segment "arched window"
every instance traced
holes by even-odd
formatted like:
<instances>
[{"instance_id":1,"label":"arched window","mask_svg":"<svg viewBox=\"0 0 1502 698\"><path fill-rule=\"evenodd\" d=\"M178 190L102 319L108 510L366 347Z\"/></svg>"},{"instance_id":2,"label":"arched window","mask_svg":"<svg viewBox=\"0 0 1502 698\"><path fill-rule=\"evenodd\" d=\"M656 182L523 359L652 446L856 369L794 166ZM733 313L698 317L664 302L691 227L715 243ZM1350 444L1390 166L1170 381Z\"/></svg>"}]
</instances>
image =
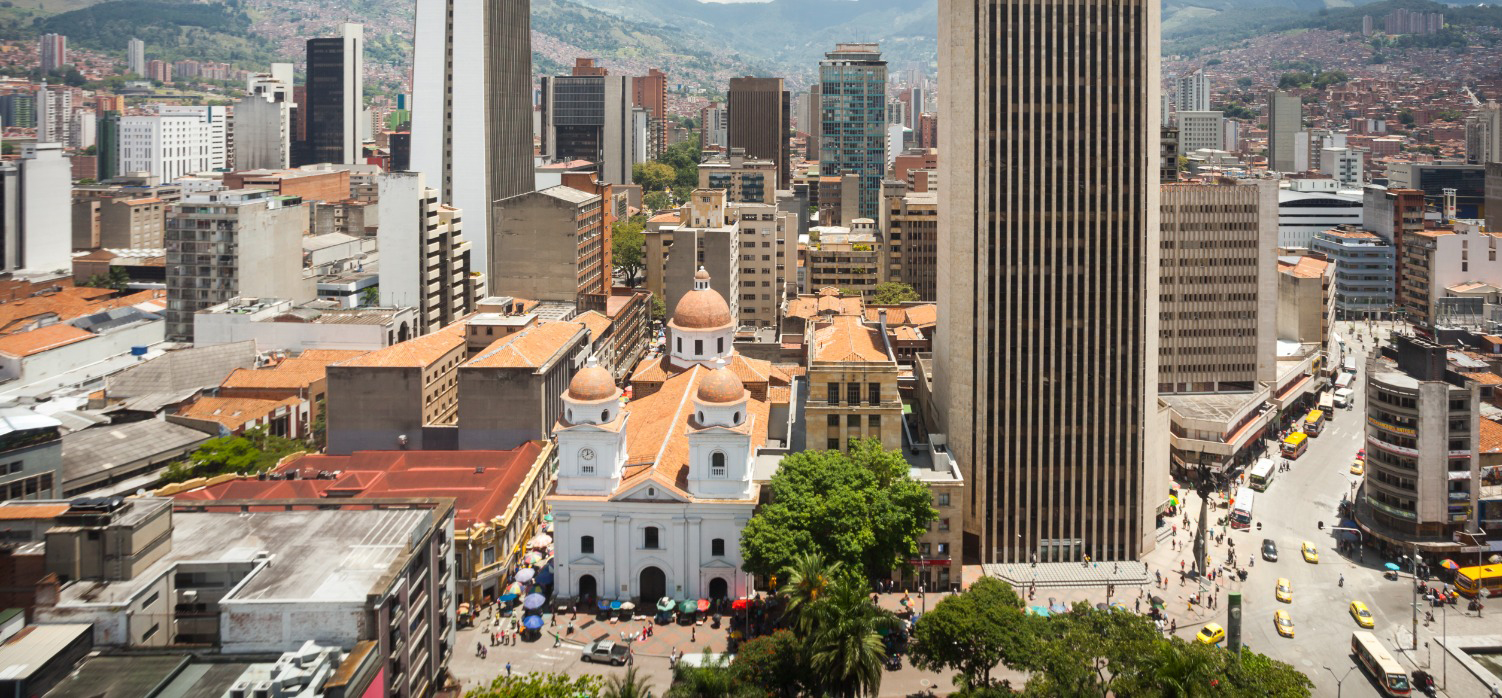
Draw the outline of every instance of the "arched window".
<instances>
[{"instance_id":1,"label":"arched window","mask_svg":"<svg viewBox=\"0 0 1502 698\"><path fill-rule=\"evenodd\" d=\"M572 412L571 408L567 410L567 417L568 421L572 422L573 420Z\"/></svg>"},{"instance_id":2,"label":"arched window","mask_svg":"<svg viewBox=\"0 0 1502 698\"><path fill-rule=\"evenodd\" d=\"M726 477L726 457L724 453L720 451L716 451L711 454L711 477L718 478L722 478Z\"/></svg>"},{"instance_id":3,"label":"arched window","mask_svg":"<svg viewBox=\"0 0 1502 698\"><path fill-rule=\"evenodd\" d=\"M580 554L594 554L594 537L585 535L580 540Z\"/></svg>"},{"instance_id":4,"label":"arched window","mask_svg":"<svg viewBox=\"0 0 1502 698\"><path fill-rule=\"evenodd\" d=\"M705 422L705 414L700 410L697 414L697 421L701 423Z\"/></svg>"},{"instance_id":5,"label":"arched window","mask_svg":"<svg viewBox=\"0 0 1502 698\"><path fill-rule=\"evenodd\" d=\"M725 555L725 539L717 538L711 541L711 555L717 557Z\"/></svg>"},{"instance_id":6,"label":"arched window","mask_svg":"<svg viewBox=\"0 0 1502 698\"><path fill-rule=\"evenodd\" d=\"M732 422L736 425L739 425L741 421L741 416L738 411L733 414L733 418Z\"/></svg>"},{"instance_id":7,"label":"arched window","mask_svg":"<svg viewBox=\"0 0 1502 698\"><path fill-rule=\"evenodd\" d=\"M601 417L601 422L608 422L610 414L608 409L602 410Z\"/></svg>"},{"instance_id":8,"label":"arched window","mask_svg":"<svg viewBox=\"0 0 1502 698\"><path fill-rule=\"evenodd\" d=\"M646 549L660 549L659 529L653 526L649 526L644 528L644 543L643 547Z\"/></svg>"}]
</instances>

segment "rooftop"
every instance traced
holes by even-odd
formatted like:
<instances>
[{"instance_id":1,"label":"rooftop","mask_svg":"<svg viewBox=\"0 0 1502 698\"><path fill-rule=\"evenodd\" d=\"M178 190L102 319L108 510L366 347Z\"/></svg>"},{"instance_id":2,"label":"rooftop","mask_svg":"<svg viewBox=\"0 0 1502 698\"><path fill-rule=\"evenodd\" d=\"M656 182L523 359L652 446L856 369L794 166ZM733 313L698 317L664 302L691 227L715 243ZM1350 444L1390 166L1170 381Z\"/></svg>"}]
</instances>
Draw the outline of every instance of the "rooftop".
<instances>
[{"instance_id":1,"label":"rooftop","mask_svg":"<svg viewBox=\"0 0 1502 698\"><path fill-rule=\"evenodd\" d=\"M1267 396L1266 390L1237 393L1225 393L1182 395L1160 395L1159 399L1182 417L1189 419L1223 422L1231 420L1243 411L1249 401L1263 401Z\"/></svg>"},{"instance_id":2,"label":"rooftop","mask_svg":"<svg viewBox=\"0 0 1502 698\"><path fill-rule=\"evenodd\" d=\"M31 329L31 324L42 318L51 318L63 322L105 310L165 299L165 291L157 290L143 291L115 298L112 290L86 287L60 287L55 290L38 291L33 295L0 304L0 335Z\"/></svg>"},{"instance_id":3,"label":"rooftop","mask_svg":"<svg viewBox=\"0 0 1502 698\"><path fill-rule=\"evenodd\" d=\"M255 341L240 342L184 349L168 352L158 357L136 364L125 370L106 378L106 397L110 399L125 399L129 408L154 411L164 405L178 400L202 389L218 386L233 369L254 367L257 355Z\"/></svg>"},{"instance_id":4,"label":"rooftop","mask_svg":"<svg viewBox=\"0 0 1502 698\"><path fill-rule=\"evenodd\" d=\"M429 366L451 352L465 345L463 323L456 323L432 333L361 355L357 357L338 362L334 365L346 367L419 368Z\"/></svg>"},{"instance_id":5,"label":"rooftop","mask_svg":"<svg viewBox=\"0 0 1502 698\"><path fill-rule=\"evenodd\" d=\"M236 397L202 397L181 408L176 415L180 417L215 422L231 430L239 430L249 422L272 415L276 410L283 408L296 409L301 403L300 398L294 397L276 400Z\"/></svg>"},{"instance_id":6,"label":"rooftop","mask_svg":"<svg viewBox=\"0 0 1502 698\"><path fill-rule=\"evenodd\" d=\"M550 322L528 327L498 340L462 366L469 368L540 368L548 365L571 345L573 341L585 328L586 324L575 322Z\"/></svg>"},{"instance_id":7,"label":"rooftop","mask_svg":"<svg viewBox=\"0 0 1502 698\"><path fill-rule=\"evenodd\" d=\"M1297 278L1318 278L1322 277L1330 265L1328 261L1310 256L1301 256L1291 263L1284 257L1280 257L1278 261L1278 268L1280 272L1289 274Z\"/></svg>"},{"instance_id":8,"label":"rooftop","mask_svg":"<svg viewBox=\"0 0 1502 698\"><path fill-rule=\"evenodd\" d=\"M558 185L537 191L536 193L574 204L580 204L599 199L599 195L585 192L565 185Z\"/></svg>"},{"instance_id":9,"label":"rooftop","mask_svg":"<svg viewBox=\"0 0 1502 698\"><path fill-rule=\"evenodd\" d=\"M87 623L75 624L47 624L26 626L12 639L0 647L0 675L9 681L26 678L47 667L48 663L66 648L85 634L92 632L92 625Z\"/></svg>"},{"instance_id":10,"label":"rooftop","mask_svg":"<svg viewBox=\"0 0 1502 698\"><path fill-rule=\"evenodd\" d=\"M220 388L265 389L305 389L325 377L327 365L360 356L368 352L353 350L311 350L296 358L285 359L275 364L257 369L235 369L221 384Z\"/></svg>"},{"instance_id":11,"label":"rooftop","mask_svg":"<svg viewBox=\"0 0 1502 698\"><path fill-rule=\"evenodd\" d=\"M858 316L836 316L829 325L816 329L811 346L812 360L820 362L895 363L886 353L880 329L865 326Z\"/></svg>"},{"instance_id":12,"label":"rooftop","mask_svg":"<svg viewBox=\"0 0 1502 698\"><path fill-rule=\"evenodd\" d=\"M211 435L189 427L157 419L149 419L134 422L94 427L67 434L62 437L62 472L64 482L77 480L101 472L183 450L209 439Z\"/></svg>"}]
</instances>

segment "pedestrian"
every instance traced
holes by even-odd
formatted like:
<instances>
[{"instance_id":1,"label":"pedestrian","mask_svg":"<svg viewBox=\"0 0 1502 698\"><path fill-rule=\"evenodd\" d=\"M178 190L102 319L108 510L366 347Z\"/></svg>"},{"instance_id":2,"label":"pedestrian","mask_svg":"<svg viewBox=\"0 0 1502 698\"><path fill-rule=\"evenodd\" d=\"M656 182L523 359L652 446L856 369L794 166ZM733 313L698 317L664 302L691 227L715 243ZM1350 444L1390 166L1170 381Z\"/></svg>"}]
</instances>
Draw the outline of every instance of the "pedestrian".
<instances>
[{"instance_id":1,"label":"pedestrian","mask_svg":"<svg viewBox=\"0 0 1502 698\"><path fill-rule=\"evenodd\" d=\"M1180 561L1181 567L1181 573L1185 571L1185 569L1186 561L1185 561L1181 559Z\"/></svg>"},{"instance_id":2,"label":"pedestrian","mask_svg":"<svg viewBox=\"0 0 1502 698\"><path fill-rule=\"evenodd\" d=\"M696 626L691 626L691 642L696 642Z\"/></svg>"},{"instance_id":3,"label":"pedestrian","mask_svg":"<svg viewBox=\"0 0 1502 698\"><path fill-rule=\"evenodd\" d=\"M1175 618L1170 621L1170 633L1176 633L1177 627L1177 623Z\"/></svg>"},{"instance_id":4,"label":"pedestrian","mask_svg":"<svg viewBox=\"0 0 1502 698\"><path fill-rule=\"evenodd\" d=\"M1135 602L1135 612L1140 613L1140 600L1141 602L1140 596Z\"/></svg>"},{"instance_id":5,"label":"pedestrian","mask_svg":"<svg viewBox=\"0 0 1502 698\"><path fill-rule=\"evenodd\" d=\"M512 674L512 667L510 662L508 661L506 665L506 670L507 676L511 676Z\"/></svg>"}]
</instances>

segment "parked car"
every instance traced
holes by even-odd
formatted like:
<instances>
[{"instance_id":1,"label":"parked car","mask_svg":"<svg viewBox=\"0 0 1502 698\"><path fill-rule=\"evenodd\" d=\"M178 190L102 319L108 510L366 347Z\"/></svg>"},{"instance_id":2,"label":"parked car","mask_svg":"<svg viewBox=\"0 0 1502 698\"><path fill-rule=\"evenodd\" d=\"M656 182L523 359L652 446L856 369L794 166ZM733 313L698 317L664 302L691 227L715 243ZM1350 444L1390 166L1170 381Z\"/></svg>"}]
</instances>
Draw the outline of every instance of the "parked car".
<instances>
[{"instance_id":1,"label":"parked car","mask_svg":"<svg viewBox=\"0 0 1502 698\"><path fill-rule=\"evenodd\" d=\"M629 646L615 641L604 640L592 642L583 649L581 660L590 663L608 663L623 666L628 663L630 652Z\"/></svg>"},{"instance_id":2,"label":"parked car","mask_svg":"<svg viewBox=\"0 0 1502 698\"><path fill-rule=\"evenodd\" d=\"M1275 542L1271 539L1264 539L1262 542L1261 553L1263 558L1268 561L1276 562L1278 559L1278 550Z\"/></svg>"}]
</instances>

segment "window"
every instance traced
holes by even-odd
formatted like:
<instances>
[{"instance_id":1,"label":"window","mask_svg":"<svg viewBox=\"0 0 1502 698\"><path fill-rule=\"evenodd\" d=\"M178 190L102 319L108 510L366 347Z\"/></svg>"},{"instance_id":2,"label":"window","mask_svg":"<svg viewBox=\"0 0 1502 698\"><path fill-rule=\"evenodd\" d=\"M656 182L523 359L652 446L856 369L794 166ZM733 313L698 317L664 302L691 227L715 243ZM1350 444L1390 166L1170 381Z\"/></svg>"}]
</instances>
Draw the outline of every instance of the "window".
<instances>
[{"instance_id":1,"label":"window","mask_svg":"<svg viewBox=\"0 0 1502 698\"><path fill-rule=\"evenodd\" d=\"M725 555L725 539L717 538L711 541L711 555L717 557Z\"/></svg>"},{"instance_id":2,"label":"window","mask_svg":"<svg viewBox=\"0 0 1502 698\"><path fill-rule=\"evenodd\" d=\"M724 339L725 338L721 337L716 339L717 347L716 351L721 354L725 352L724 345Z\"/></svg>"},{"instance_id":3,"label":"window","mask_svg":"<svg viewBox=\"0 0 1502 698\"><path fill-rule=\"evenodd\" d=\"M860 415L850 414L852 415L847 415L846 423L847 427L854 427L858 428L860 425Z\"/></svg>"},{"instance_id":4,"label":"window","mask_svg":"<svg viewBox=\"0 0 1502 698\"><path fill-rule=\"evenodd\" d=\"M602 422L609 422L609 411L607 408L606 410L602 410L601 417Z\"/></svg>"},{"instance_id":5,"label":"window","mask_svg":"<svg viewBox=\"0 0 1502 698\"><path fill-rule=\"evenodd\" d=\"M594 538L591 536L582 536L580 540L580 554L594 554Z\"/></svg>"},{"instance_id":6,"label":"window","mask_svg":"<svg viewBox=\"0 0 1502 698\"><path fill-rule=\"evenodd\" d=\"M926 558L931 555L931 544L927 542L922 542L919 544L920 552L920 556Z\"/></svg>"},{"instance_id":7,"label":"window","mask_svg":"<svg viewBox=\"0 0 1502 698\"><path fill-rule=\"evenodd\" d=\"M851 383L847 385L847 402L850 404L860 404L860 385L857 383Z\"/></svg>"},{"instance_id":8,"label":"window","mask_svg":"<svg viewBox=\"0 0 1502 698\"><path fill-rule=\"evenodd\" d=\"M944 507L950 506L950 493L946 492L937 493L937 506Z\"/></svg>"},{"instance_id":9,"label":"window","mask_svg":"<svg viewBox=\"0 0 1502 698\"><path fill-rule=\"evenodd\" d=\"M144 632L140 640L143 642L151 638L158 632L159 628L159 624L153 624L150 628Z\"/></svg>"},{"instance_id":10,"label":"window","mask_svg":"<svg viewBox=\"0 0 1502 698\"><path fill-rule=\"evenodd\" d=\"M722 478L726 477L726 458L724 453L720 451L716 451L711 454L711 477L718 478Z\"/></svg>"},{"instance_id":11,"label":"window","mask_svg":"<svg viewBox=\"0 0 1502 698\"><path fill-rule=\"evenodd\" d=\"M827 441L827 450L840 450L840 440L837 438L828 438Z\"/></svg>"},{"instance_id":12,"label":"window","mask_svg":"<svg viewBox=\"0 0 1502 698\"><path fill-rule=\"evenodd\" d=\"M827 418L827 426L832 427L838 427L840 423L839 415L835 414L830 414Z\"/></svg>"},{"instance_id":13,"label":"window","mask_svg":"<svg viewBox=\"0 0 1502 698\"><path fill-rule=\"evenodd\" d=\"M873 429L878 429L881 425L881 419L880 415L873 415L868 416L868 426Z\"/></svg>"},{"instance_id":14,"label":"window","mask_svg":"<svg viewBox=\"0 0 1502 698\"><path fill-rule=\"evenodd\" d=\"M950 519L944 518L939 521L939 531L946 532L950 530Z\"/></svg>"},{"instance_id":15,"label":"window","mask_svg":"<svg viewBox=\"0 0 1502 698\"><path fill-rule=\"evenodd\" d=\"M948 556L949 552L949 544L944 542L937 543L937 552L939 556Z\"/></svg>"},{"instance_id":16,"label":"window","mask_svg":"<svg viewBox=\"0 0 1502 698\"><path fill-rule=\"evenodd\" d=\"M650 526L644 529L644 548L649 549L659 549L659 528Z\"/></svg>"},{"instance_id":17,"label":"window","mask_svg":"<svg viewBox=\"0 0 1502 698\"><path fill-rule=\"evenodd\" d=\"M704 351L704 345L703 340L694 340L694 355L699 356L703 355Z\"/></svg>"},{"instance_id":18,"label":"window","mask_svg":"<svg viewBox=\"0 0 1502 698\"><path fill-rule=\"evenodd\" d=\"M873 382L868 384L869 403L874 404L879 404L881 400L880 396L881 392L881 384Z\"/></svg>"},{"instance_id":19,"label":"window","mask_svg":"<svg viewBox=\"0 0 1502 698\"><path fill-rule=\"evenodd\" d=\"M681 354L683 350L683 342L681 337L676 338L677 350Z\"/></svg>"},{"instance_id":20,"label":"window","mask_svg":"<svg viewBox=\"0 0 1502 698\"><path fill-rule=\"evenodd\" d=\"M496 550L494 546L483 548L482 555L482 563L487 566L495 563L496 559Z\"/></svg>"},{"instance_id":21,"label":"window","mask_svg":"<svg viewBox=\"0 0 1502 698\"><path fill-rule=\"evenodd\" d=\"M828 403L833 404L839 404L839 384L832 382L827 384Z\"/></svg>"}]
</instances>

